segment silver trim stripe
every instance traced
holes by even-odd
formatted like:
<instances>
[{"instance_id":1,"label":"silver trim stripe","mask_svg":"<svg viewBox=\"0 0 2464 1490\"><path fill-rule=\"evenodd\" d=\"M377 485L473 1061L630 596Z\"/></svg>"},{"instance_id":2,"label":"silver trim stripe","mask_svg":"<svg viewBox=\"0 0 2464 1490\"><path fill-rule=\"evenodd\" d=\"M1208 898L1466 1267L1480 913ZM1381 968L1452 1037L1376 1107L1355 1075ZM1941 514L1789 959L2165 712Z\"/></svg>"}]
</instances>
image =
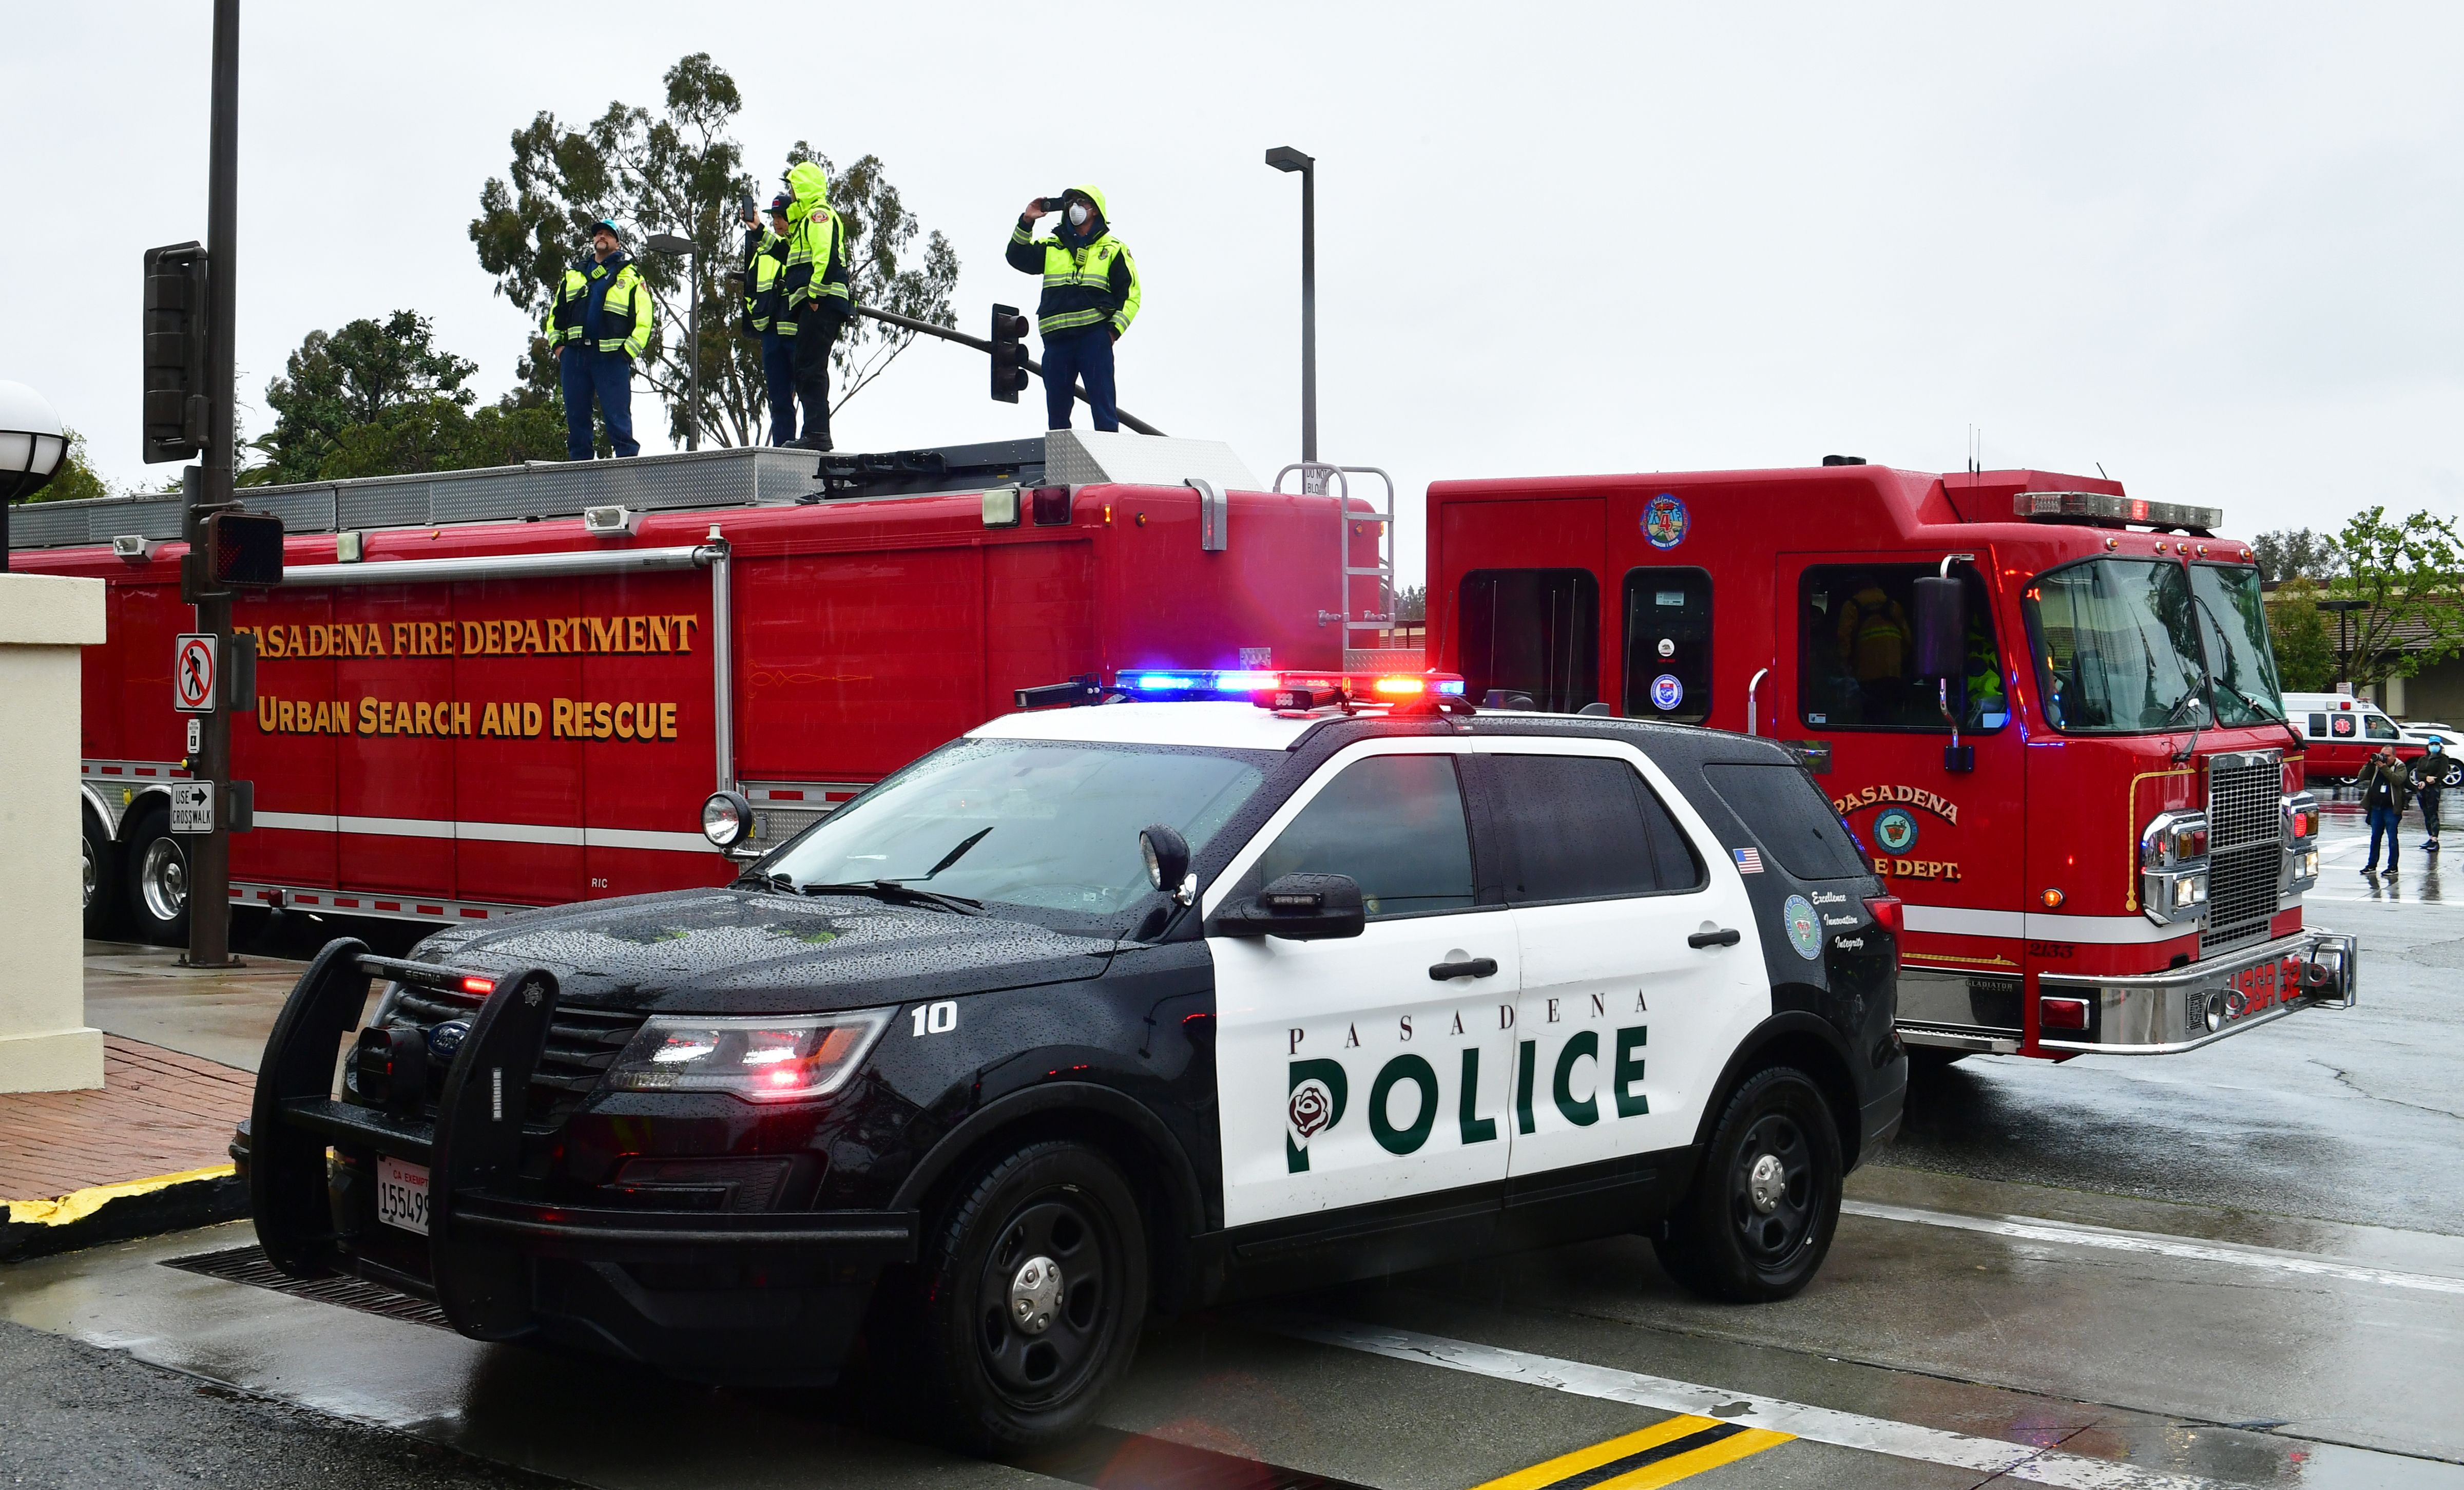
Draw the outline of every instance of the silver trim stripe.
<instances>
[{"instance_id":1,"label":"silver trim stripe","mask_svg":"<svg viewBox=\"0 0 2464 1490\"><path fill-rule=\"evenodd\" d=\"M258 812L253 815L257 828L478 841L530 843L672 852L713 853L713 845L699 834L632 829L377 817L336 814Z\"/></svg>"},{"instance_id":2,"label":"silver trim stripe","mask_svg":"<svg viewBox=\"0 0 2464 1490\"><path fill-rule=\"evenodd\" d=\"M1906 929L1912 932L2034 939L2089 945L2134 945L2181 940L2196 933L2195 923L2159 927L2140 916L2097 916L2054 914L1924 905L1911 902L1903 907ZM1922 958L1922 950L1910 954Z\"/></svg>"},{"instance_id":3,"label":"silver trim stripe","mask_svg":"<svg viewBox=\"0 0 2464 1490\"><path fill-rule=\"evenodd\" d=\"M1271 1325L1287 1335L1322 1344L1583 1396L1708 1417L1783 1433L1813 1441L2069 1490L2214 1490L2224 1482L1993 1439L1692 1384L1677 1380L1399 1329L1316 1318L1291 1318Z\"/></svg>"}]
</instances>

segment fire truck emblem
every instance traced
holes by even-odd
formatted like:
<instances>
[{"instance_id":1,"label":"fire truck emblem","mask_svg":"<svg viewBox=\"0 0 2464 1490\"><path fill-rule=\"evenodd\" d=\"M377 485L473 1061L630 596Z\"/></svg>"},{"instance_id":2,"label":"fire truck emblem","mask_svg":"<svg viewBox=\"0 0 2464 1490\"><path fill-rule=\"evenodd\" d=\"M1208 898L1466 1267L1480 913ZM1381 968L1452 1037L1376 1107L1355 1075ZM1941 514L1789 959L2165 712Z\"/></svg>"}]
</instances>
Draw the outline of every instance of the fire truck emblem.
<instances>
[{"instance_id":1,"label":"fire truck emblem","mask_svg":"<svg viewBox=\"0 0 2464 1490\"><path fill-rule=\"evenodd\" d=\"M1689 524L1687 509L1683 501L1670 493L1662 493L1654 498L1646 506L1641 519L1641 526L1650 543L1656 547L1664 550L1676 547L1685 538Z\"/></svg>"},{"instance_id":2,"label":"fire truck emblem","mask_svg":"<svg viewBox=\"0 0 2464 1490\"><path fill-rule=\"evenodd\" d=\"M1802 895L1791 895L1784 903L1783 912L1786 931L1792 946L1803 958L1815 961L1820 954L1822 935L1817 915L1812 905Z\"/></svg>"},{"instance_id":3,"label":"fire truck emblem","mask_svg":"<svg viewBox=\"0 0 2464 1490\"><path fill-rule=\"evenodd\" d=\"M1663 711L1673 710L1682 702L1683 695L1683 685L1673 674L1658 675L1652 682L1650 693L1654 705Z\"/></svg>"},{"instance_id":4,"label":"fire truck emblem","mask_svg":"<svg viewBox=\"0 0 2464 1490\"><path fill-rule=\"evenodd\" d=\"M1873 827L1875 837L1881 847L1895 854L1903 853L1913 847L1919 836L1919 827L1914 815L1905 809L1894 807L1879 813L1874 820Z\"/></svg>"}]
</instances>

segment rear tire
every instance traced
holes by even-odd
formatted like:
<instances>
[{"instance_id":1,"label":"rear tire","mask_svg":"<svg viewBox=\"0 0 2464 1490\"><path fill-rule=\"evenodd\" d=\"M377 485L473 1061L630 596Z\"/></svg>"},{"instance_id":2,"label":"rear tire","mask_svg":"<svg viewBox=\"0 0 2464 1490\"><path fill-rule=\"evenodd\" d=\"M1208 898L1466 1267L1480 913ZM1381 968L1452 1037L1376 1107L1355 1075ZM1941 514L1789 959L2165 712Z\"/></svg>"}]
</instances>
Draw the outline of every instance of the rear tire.
<instances>
[{"instance_id":1,"label":"rear tire","mask_svg":"<svg viewBox=\"0 0 2464 1490\"><path fill-rule=\"evenodd\" d=\"M917 1426L967 1452L991 1457L1046 1445L1082 1428L1133 1357L1149 1303L1147 1240L1135 1195L1112 1161L1092 1146L1068 1141L1035 1142L992 1162L959 1189L926 1239L920 1264L885 1311L873 1344L896 1364L906 1403L917 1409Z\"/></svg>"},{"instance_id":2,"label":"rear tire","mask_svg":"<svg viewBox=\"0 0 2464 1490\"><path fill-rule=\"evenodd\" d=\"M90 940L106 940L112 936L114 913L119 898L119 868L113 845L90 812L81 812L82 849L83 936Z\"/></svg>"},{"instance_id":3,"label":"rear tire","mask_svg":"<svg viewBox=\"0 0 2464 1490\"><path fill-rule=\"evenodd\" d=\"M1845 1174L1837 1127L1821 1089L1794 1067L1771 1067L1752 1075L1731 1098L1712 1136L1686 1197L1654 1244L1663 1269L1692 1292L1724 1301L1753 1302L1784 1300L1801 1291L1819 1269L1836 1230Z\"/></svg>"},{"instance_id":4,"label":"rear tire","mask_svg":"<svg viewBox=\"0 0 2464 1490\"><path fill-rule=\"evenodd\" d=\"M143 940L161 945L184 945L187 935L189 886L187 856L184 846L168 833L168 811L156 805L132 817L133 828L123 837L123 862L130 920Z\"/></svg>"}]
</instances>

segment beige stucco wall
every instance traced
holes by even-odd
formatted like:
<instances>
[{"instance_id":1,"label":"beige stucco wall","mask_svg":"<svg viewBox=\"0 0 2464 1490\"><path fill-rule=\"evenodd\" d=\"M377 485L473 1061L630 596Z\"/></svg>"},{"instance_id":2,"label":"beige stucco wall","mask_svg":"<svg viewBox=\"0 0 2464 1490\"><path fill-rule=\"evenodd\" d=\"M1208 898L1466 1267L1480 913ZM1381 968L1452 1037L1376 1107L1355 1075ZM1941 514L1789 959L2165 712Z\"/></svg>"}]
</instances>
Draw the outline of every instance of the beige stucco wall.
<instances>
[{"instance_id":1,"label":"beige stucco wall","mask_svg":"<svg viewBox=\"0 0 2464 1490\"><path fill-rule=\"evenodd\" d=\"M0 1092L98 1088L103 1081L102 1034L84 1025L81 957L81 859L79 804L80 647L105 640L104 585L100 580L0 573Z\"/></svg>"}]
</instances>

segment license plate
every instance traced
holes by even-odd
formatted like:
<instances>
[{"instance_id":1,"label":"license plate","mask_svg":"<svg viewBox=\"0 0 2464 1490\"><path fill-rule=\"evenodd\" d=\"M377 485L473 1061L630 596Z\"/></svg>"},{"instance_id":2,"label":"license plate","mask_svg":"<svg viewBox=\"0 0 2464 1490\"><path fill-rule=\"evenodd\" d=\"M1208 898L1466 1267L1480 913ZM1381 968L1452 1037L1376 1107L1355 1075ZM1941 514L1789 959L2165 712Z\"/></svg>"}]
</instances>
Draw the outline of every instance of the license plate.
<instances>
[{"instance_id":1,"label":"license plate","mask_svg":"<svg viewBox=\"0 0 2464 1490\"><path fill-rule=\"evenodd\" d=\"M377 1216L379 1221L424 1235L429 1234L429 1168L381 1155L377 1174Z\"/></svg>"}]
</instances>

